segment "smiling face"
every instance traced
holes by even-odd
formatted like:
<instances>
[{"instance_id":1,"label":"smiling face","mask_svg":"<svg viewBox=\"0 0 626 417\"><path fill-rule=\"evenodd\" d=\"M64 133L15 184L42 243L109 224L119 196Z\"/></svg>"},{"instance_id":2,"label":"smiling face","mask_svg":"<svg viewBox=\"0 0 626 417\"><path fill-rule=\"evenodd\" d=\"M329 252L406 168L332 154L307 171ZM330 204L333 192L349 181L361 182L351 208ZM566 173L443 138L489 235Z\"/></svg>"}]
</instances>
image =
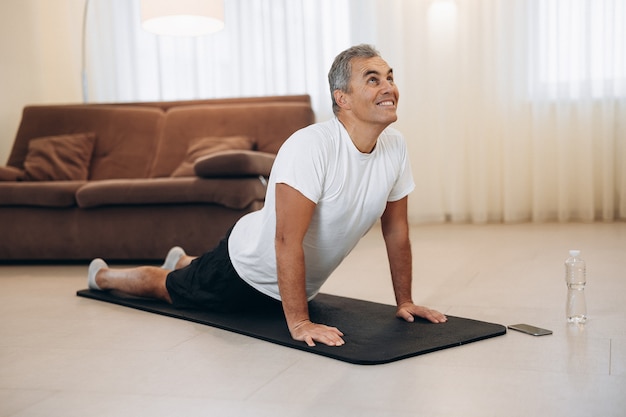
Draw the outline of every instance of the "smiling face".
<instances>
[{"instance_id":1,"label":"smiling face","mask_svg":"<svg viewBox=\"0 0 626 417\"><path fill-rule=\"evenodd\" d=\"M397 105L399 97L399 91L394 81L392 68L380 57L372 57L370 58L354 58L351 62L351 74L348 91L335 90L335 98L339 104L345 116L349 114L354 121L386 126L397 120Z\"/></svg>"}]
</instances>

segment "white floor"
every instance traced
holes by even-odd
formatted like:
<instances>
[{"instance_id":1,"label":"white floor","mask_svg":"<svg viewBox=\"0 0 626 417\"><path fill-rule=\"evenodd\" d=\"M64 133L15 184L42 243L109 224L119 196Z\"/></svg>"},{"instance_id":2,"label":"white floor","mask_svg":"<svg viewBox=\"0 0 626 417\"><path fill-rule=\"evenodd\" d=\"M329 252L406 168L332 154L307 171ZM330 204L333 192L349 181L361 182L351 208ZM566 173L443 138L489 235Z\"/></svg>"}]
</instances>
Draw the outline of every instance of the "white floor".
<instances>
[{"instance_id":1,"label":"white floor","mask_svg":"<svg viewBox=\"0 0 626 417\"><path fill-rule=\"evenodd\" d=\"M85 287L86 265L0 265L0 416L152 416L389 416L626 416L626 223L594 224L446 225L421 226L412 229L416 301L439 309L448 314L505 324L525 322L554 330L552 336L534 337L511 331L499 337L384 365L368 366L353 365L192 323L77 297L74 292ZM392 304L393 300L383 244L378 229L370 233L327 283L326 292ZM565 287L562 264L570 248L581 249L588 266L587 298L589 319L584 329L564 323Z\"/></svg>"}]
</instances>

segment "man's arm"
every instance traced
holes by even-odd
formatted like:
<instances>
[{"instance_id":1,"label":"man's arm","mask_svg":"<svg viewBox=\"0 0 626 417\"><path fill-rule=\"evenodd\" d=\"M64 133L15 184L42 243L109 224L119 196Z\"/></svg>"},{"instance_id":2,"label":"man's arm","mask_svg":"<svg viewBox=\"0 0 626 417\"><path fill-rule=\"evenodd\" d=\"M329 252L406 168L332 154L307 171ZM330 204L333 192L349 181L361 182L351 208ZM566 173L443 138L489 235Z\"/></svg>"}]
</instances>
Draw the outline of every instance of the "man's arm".
<instances>
[{"instance_id":1,"label":"man's arm","mask_svg":"<svg viewBox=\"0 0 626 417\"><path fill-rule=\"evenodd\" d=\"M305 342L310 346L314 346L316 341L332 346L339 346L344 344L343 335L339 330L333 327L312 323L309 318L308 305L305 284L305 266L303 246L303 241L315 209L315 204L298 191L286 184L280 183L276 185L276 232L275 245L277 266L278 282L284 312L288 327L293 338Z\"/></svg>"},{"instance_id":2,"label":"man's arm","mask_svg":"<svg viewBox=\"0 0 626 417\"><path fill-rule=\"evenodd\" d=\"M396 316L410 322L414 321L414 316L418 316L429 320L434 323L446 322L446 317L442 313L425 307L415 305L412 298L412 255L409 236L408 215L408 196L400 200L388 203L381 219L381 224L389 261L393 286L397 305Z\"/></svg>"}]
</instances>

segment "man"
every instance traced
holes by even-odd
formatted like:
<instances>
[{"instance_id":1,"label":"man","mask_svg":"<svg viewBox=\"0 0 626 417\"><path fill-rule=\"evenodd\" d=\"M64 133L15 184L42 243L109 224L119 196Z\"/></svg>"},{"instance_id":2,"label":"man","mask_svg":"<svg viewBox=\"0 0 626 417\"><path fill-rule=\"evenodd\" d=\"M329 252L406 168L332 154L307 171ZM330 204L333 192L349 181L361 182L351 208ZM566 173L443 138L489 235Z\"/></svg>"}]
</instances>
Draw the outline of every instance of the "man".
<instances>
[{"instance_id":1,"label":"man","mask_svg":"<svg viewBox=\"0 0 626 417\"><path fill-rule=\"evenodd\" d=\"M224 311L258 308L280 302L292 337L311 346L318 342L331 346L343 346L343 333L335 327L310 321L307 302L313 299L332 272L380 218L390 266L398 317L410 322L417 316L438 323L448 320L440 312L415 305L411 295L412 268L407 211L407 197L414 187L405 141L401 134L388 126L397 120L398 89L394 82L393 71L374 48L368 45L360 45L348 49L337 56L329 72L329 80L335 116L332 120L312 125L293 134L283 145L278 153L271 173L264 208L241 218L217 248L198 258L187 256L181 248L172 248L163 267L144 267L122 270L109 269L102 259L95 259L89 267L89 284L91 288L122 291L133 295L159 298L181 308L196 307Z\"/></svg>"}]
</instances>

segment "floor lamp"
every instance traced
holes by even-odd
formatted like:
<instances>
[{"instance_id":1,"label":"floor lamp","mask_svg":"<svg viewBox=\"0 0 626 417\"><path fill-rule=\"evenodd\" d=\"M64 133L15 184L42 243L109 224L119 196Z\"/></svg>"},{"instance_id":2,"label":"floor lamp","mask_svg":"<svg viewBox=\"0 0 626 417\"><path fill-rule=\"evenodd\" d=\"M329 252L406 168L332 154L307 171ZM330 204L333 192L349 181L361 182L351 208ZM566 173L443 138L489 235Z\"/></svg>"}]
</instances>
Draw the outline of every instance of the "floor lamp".
<instances>
[{"instance_id":1,"label":"floor lamp","mask_svg":"<svg viewBox=\"0 0 626 417\"><path fill-rule=\"evenodd\" d=\"M141 16L142 26L145 30L159 35L182 36L200 36L220 31L224 26L224 7L223 0L141 0Z\"/></svg>"},{"instance_id":2,"label":"floor lamp","mask_svg":"<svg viewBox=\"0 0 626 417\"><path fill-rule=\"evenodd\" d=\"M87 20L90 0L85 0L83 12L82 32L81 57L81 71L82 93L83 103L88 103L88 82L86 68L86 34Z\"/></svg>"}]
</instances>

